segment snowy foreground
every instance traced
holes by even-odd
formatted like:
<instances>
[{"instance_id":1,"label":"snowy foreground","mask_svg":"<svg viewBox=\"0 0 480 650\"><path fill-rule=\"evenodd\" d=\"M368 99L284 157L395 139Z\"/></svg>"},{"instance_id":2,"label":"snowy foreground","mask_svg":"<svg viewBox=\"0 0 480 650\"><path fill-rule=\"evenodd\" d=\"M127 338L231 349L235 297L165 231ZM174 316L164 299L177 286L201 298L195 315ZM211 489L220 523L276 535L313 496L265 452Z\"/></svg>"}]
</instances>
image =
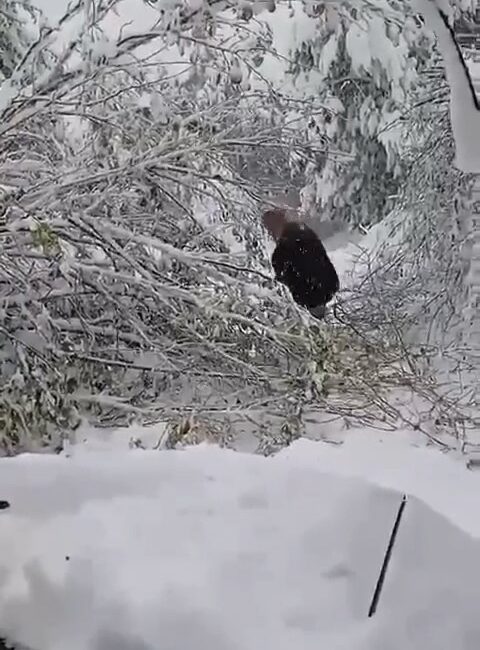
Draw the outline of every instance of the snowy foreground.
<instances>
[{"instance_id":1,"label":"snowy foreground","mask_svg":"<svg viewBox=\"0 0 480 650\"><path fill-rule=\"evenodd\" d=\"M412 447L408 436L380 439L371 433L354 435L341 447L301 440L271 459L202 446L181 451L73 451L71 458L27 455L0 460L0 498L9 500L11 507L0 512L0 631L11 640L37 650L144 650L290 650L329 649L402 650L477 649L480 643L478 608L480 593L480 476L465 470L462 464L433 450ZM403 490L410 493L376 615L368 619L367 613Z\"/></svg>"}]
</instances>

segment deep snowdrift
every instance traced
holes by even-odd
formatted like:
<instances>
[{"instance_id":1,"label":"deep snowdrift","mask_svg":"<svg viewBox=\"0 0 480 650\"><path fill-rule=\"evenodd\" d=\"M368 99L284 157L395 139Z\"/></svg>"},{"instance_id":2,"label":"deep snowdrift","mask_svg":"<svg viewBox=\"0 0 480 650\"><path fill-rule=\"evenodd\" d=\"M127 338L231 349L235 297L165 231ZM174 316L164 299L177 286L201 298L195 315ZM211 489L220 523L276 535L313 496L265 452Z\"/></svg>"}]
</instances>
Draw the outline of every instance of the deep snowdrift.
<instances>
[{"instance_id":1,"label":"deep snowdrift","mask_svg":"<svg viewBox=\"0 0 480 650\"><path fill-rule=\"evenodd\" d=\"M477 648L480 631L477 610L480 587L478 560L480 542L470 535L480 536L479 478L439 452L412 448L400 437L370 441L361 434L339 448L302 440L272 459L203 447L171 452L129 451L74 453L72 458L27 455L0 461L0 497L9 500L12 507L0 512L0 630L12 640L39 650L121 649L192 650L316 649L425 650ZM367 476L374 482L411 491L464 528L464 532L415 498L409 498L376 616L368 620L367 613L401 495L354 477Z\"/></svg>"}]
</instances>

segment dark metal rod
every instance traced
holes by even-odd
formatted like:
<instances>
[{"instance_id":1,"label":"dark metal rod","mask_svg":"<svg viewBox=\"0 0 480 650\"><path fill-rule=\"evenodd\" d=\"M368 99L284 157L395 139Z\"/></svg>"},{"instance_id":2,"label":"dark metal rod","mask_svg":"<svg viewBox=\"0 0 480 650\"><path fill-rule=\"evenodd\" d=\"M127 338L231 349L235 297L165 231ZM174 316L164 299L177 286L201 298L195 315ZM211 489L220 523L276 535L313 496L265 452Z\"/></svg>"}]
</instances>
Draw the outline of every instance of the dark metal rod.
<instances>
[{"instance_id":1,"label":"dark metal rod","mask_svg":"<svg viewBox=\"0 0 480 650\"><path fill-rule=\"evenodd\" d=\"M390 536L388 544L382 565L368 613L368 618L375 614L382 590L386 574L395 542L403 513L407 500L407 496L404 494L401 501L393 527Z\"/></svg>"}]
</instances>

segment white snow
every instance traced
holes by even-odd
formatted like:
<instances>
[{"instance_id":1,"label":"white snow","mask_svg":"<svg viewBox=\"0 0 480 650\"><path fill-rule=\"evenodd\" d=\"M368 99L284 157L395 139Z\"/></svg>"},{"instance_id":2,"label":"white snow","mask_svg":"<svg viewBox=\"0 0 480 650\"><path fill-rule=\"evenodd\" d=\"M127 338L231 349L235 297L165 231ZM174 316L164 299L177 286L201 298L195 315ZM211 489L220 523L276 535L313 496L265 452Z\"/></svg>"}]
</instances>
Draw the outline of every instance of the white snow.
<instances>
[{"instance_id":1,"label":"white snow","mask_svg":"<svg viewBox=\"0 0 480 650\"><path fill-rule=\"evenodd\" d=\"M401 102L405 100L405 95L401 85L408 87L416 76L415 68L407 66L408 56L408 44L404 39L400 39L397 34L397 45L391 37L392 26L389 27L391 33L387 35L387 24L382 15L369 15L368 21L359 19L351 24L347 33L346 42L346 48L351 57L353 70L357 72L364 68L372 73L373 80L380 86L380 77L376 74L374 61L380 61L391 79L391 89L392 99Z\"/></svg>"},{"instance_id":2,"label":"white snow","mask_svg":"<svg viewBox=\"0 0 480 650\"><path fill-rule=\"evenodd\" d=\"M13 86L10 80L4 80L0 85L0 112L3 112L8 106L10 102L16 95L17 91Z\"/></svg>"},{"instance_id":3,"label":"white snow","mask_svg":"<svg viewBox=\"0 0 480 650\"><path fill-rule=\"evenodd\" d=\"M358 282L360 275L365 272L371 272L376 259L387 241L389 245L394 245L396 241L401 241L403 232L401 226L403 215L399 213L393 212L380 222L370 227L365 235L361 236L358 232L351 232L347 230L340 231L331 237L327 237L324 241L329 256L337 271L341 286L344 290L354 282ZM316 228L320 235L320 229Z\"/></svg>"},{"instance_id":4,"label":"white snow","mask_svg":"<svg viewBox=\"0 0 480 650\"><path fill-rule=\"evenodd\" d=\"M0 631L11 640L37 650L83 649L234 650L320 648L380 650L474 650L478 638L480 478L455 461L432 450L412 448L408 434L382 438L367 431L351 438L341 448L301 440L272 459L237 453L205 445L177 452L125 451L75 453L70 457L25 455L0 461L0 498L10 500L11 508L0 512ZM418 495L409 499L377 612L370 620L367 613L401 494L385 487Z\"/></svg>"}]
</instances>

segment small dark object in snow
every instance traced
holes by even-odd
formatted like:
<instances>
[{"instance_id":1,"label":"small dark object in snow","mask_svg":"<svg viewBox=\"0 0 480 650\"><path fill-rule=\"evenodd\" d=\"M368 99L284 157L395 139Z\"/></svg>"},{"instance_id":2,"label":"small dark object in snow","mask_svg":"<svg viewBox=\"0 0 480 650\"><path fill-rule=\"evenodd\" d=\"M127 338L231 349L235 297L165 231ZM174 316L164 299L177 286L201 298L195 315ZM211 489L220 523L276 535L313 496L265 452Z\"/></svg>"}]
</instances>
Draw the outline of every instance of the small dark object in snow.
<instances>
[{"instance_id":1,"label":"small dark object in snow","mask_svg":"<svg viewBox=\"0 0 480 650\"><path fill-rule=\"evenodd\" d=\"M468 459L467 458L466 465L467 469L472 470L476 470L480 469L480 457L475 457L475 456Z\"/></svg>"},{"instance_id":2,"label":"small dark object in snow","mask_svg":"<svg viewBox=\"0 0 480 650\"><path fill-rule=\"evenodd\" d=\"M8 501L4 500L0 500L0 510L2 510L6 509L10 507L10 503Z\"/></svg>"},{"instance_id":3,"label":"small dark object in snow","mask_svg":"<svg viewBox=\"0 0 480 650\"><path fill-rule=\"evenodd\" d=\"M263 222L266 228L277 244L272 257L272 265L275 271L276 279L287 286L295 302L309 311L311 315L321 320L325 317L325 306L339 289L339 279L336 271L321 241L313 230L303 223L289 220L285 210L280 207L266 211L263 215Z\"/></svg>"},{"instance_id":4,"label":"small dark object in snow","mask_svg":"<svg viewBox=\"0 0 480 650\"><path fill-rule=\"evenodd\" d=\"M397 514L389 540L385 555L384 556L382 565L368 613L368 617L372 617L376 612L383 587L386 574L400 525L403 512L407 502L407 496L404 494L400 503Z\"/></svg>"},{"instance_id":5,"label":"small dark object in snow","mask_svg":"<svg viewBox=\"0 0 480 650\"><path fill-rule=\"evenodd\" d=\"M66 561L69 561L70 560L70 556L68 555L66 555L65 558Z\"/></svg>"}]
</instances>

